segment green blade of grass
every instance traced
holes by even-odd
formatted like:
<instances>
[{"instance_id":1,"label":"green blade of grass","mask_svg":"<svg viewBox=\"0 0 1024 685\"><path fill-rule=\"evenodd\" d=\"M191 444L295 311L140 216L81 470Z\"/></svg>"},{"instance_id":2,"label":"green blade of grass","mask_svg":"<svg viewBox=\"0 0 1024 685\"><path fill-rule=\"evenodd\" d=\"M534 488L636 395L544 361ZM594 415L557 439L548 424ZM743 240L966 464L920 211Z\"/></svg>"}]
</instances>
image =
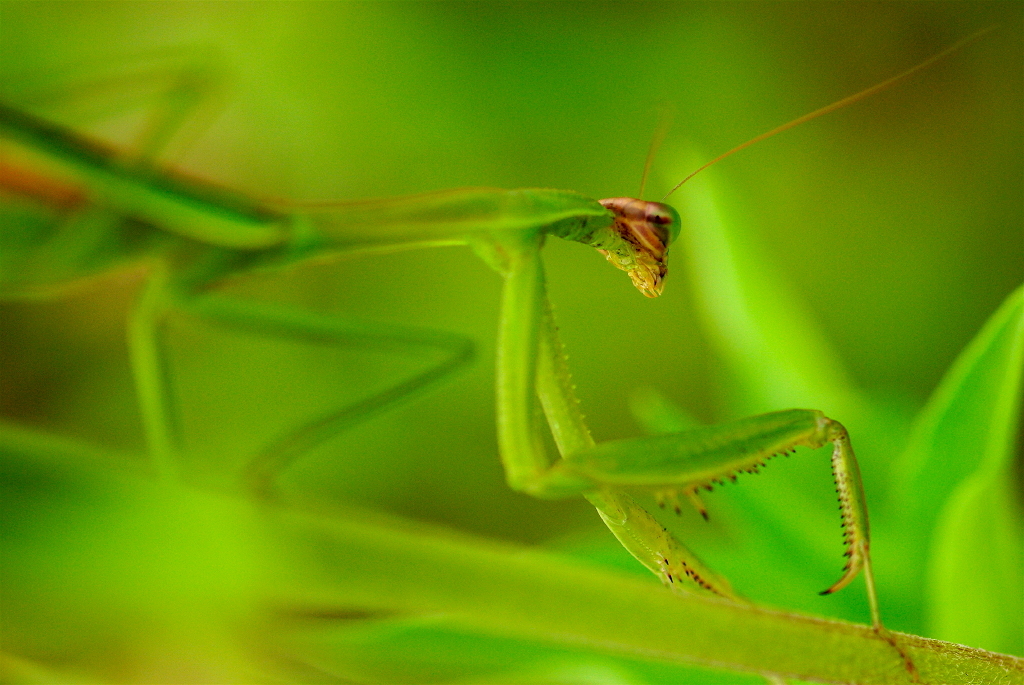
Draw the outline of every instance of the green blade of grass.
<instances>
[{"instance_id":1,"label":"green blade of grass","mask_svg":"<svg viewBox=\"0 0 1024 685\"><path fill-rule=\"evenodd\" d=\"M904 512L906 530L923 534L909 536L906 554L915 569L923 565L913 560L927 557L927 605L929 632L945 639L1015 653L1024 653L1024 584L1020 506L1016 496L1012 466L1020 411L1022 366L1024 362L1024 286L1012 293L953 364L917 420L908 448L895 466L899 478L893 504Z\"/></svg>"}]
</instances>

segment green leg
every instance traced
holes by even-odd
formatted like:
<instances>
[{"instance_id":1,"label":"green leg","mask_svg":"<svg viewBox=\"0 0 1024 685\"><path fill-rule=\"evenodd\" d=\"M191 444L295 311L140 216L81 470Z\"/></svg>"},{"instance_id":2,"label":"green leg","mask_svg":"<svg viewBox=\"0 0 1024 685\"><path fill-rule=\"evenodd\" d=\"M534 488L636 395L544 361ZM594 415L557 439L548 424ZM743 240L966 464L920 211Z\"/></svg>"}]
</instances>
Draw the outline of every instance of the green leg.
<instances>
[{"instance_id":1,"label":"green leg","mask_svg":"<svg viewBox=\"0 0 1024 685\"><path fill-rule=\"evenodd\" d=\"M442 359L414 376L357 402L330 410L317 418L281 436L251 460L243 476L248 487L262 497L271 496L275 478L309 450L373 415L388 410L430 388L470 362L473 356L472 342L455 334L391 325L350 321L334 316L316 314L282 306L243 301L216 295L202 295L184 305L189 312L231 328L276 338L347 347L369 347L404 352L433 350L442 354Z\"/></svg>"},{"instance_id":2,"label":"green leg","mask_svg":"<svg viewBox=\"0 0 1024 685\"><path fill-rule=\"evenodd\" d=\"M729 598L735 601L747 601L733 590L729 582L706 565L631 497L623 492L610 489L602 489L584 494L586 499L595 507L606 525L626 550L673 590L704 592Z\"/></svg>"},{"instance_id":3,"label":"green leg","mask_svg":"<svg viewBox=\"0 0 1024 685\"><path fill-rule=\"evenodd\" d=\"M497 396L499 443L508 481L512 488L543 498L583 494L597 510L608 527L627 550L671 588L686 591L707 592L739 600L726 580L713 572L627 494L614 488L595 487L595 483L553 469L536 426L536 396L540 400L560 453L585 452L595 444L579 410L563 350L557 335L545 290L543 268L540 258L540 237L503 242L505 284L499 335Z\"/></svg>"},{"instance_id":4,"label":"green leg","mask_svg":"<svg viewBox=\"0 0 1024 685\"><path fill-rule=\"evenodd\" d=\"M246 487L261 497L271 497L276 477L310 449L374 414L386 410L432 386L469 362L473 356L472 342L452 334L396 326L347 321L337 317L310 313L287 307L238 300L215 294L184 296L178 288L170 285L163 271L157 268L147 285L133 315L129 339L139 399L148 443L156 471L165 477L173 478L180 462L181 441L176 414L161 322L169 308L173 307L221 325L270 337L338 346L369 346L402 352L435 350L442 354L442 360L411 378L352 404L333 409L280 437L250 460L243 476Z\"/></svg>"},{"instance_id":5,"label":"green leg","mask_svg":"<svg viewBox=\"0 0 1024 685\"><path fill-rule=\"evenodd\" d=\"M166 354L164 348L163 324L165 315L172 303L168 267L163 261L158 261L146 282L130 318L127 330L129 353L147 448L152 470L161 480L174 481L178 479L180 462L180 433L172 395Z\"/></svg>"},{"instance_id":6,"label":"green leg","mask_svg":"<svg viewBox=\"0 0 1024 685\"><path fill-rule=\"evenodd\" d=\"M503 255L506 261L505 284L502 295L497 356L496 385L498 414L497 421L499 447L508 485L515 490L542 497L545 487L545 476L551 464L537 427L535 385L542 310L544 298L544 277L540 254L543 236L535 235L507 241Z\"/></svg>"},{"instance_id":7,"label":"green leg","mask_svg":"<svg viewBox=\"0 0 1024 685\"><path fill-rule=\"evenodd\" d=\"M682 495L692 502L699 512L707 514L698 492L735 479L740 472L755 473L771 458L794 451L796 447L818 448L829 442L833 444L832 467L839 499L849 559L842 578L824 593L830 593L843 588L863 568L869 546L867 514L859 471L847 433L841 425L816 411L799 409L775 412L678 433L608 442L570 453L550 470L549 481L556 484L590 483L605 488L644 490L673 501Z\"/></svg>"}]
</instances>

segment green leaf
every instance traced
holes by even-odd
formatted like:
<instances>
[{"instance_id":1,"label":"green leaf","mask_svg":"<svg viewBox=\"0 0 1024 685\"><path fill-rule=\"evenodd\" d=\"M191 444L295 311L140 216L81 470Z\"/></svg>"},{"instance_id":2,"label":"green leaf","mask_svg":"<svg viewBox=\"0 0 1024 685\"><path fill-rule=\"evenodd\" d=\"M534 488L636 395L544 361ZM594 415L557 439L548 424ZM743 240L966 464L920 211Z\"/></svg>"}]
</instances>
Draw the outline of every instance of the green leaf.
<instances>
[{"instance_id":1,"label":"green leaf","mask_svg":"<svg viewBox=\"0 0 1024 685\"><path fill-rule=\"evenodd\" d=\"M894 650L866 626L814 618L695 595L677 595L644 580L599 569L555 555L430 529L422 525L388 523L354 513L344 519L328 519L299 512L277 511L266 519L275 539L284 546L283 558L292 559L277 587L291 589L277 601L317 612L350 611L355 607L410 614L440 615L453 623L488 634L525 638L613 655L722 668L764 675L830 682L906 683L908 676ZM898 636L901 645L911 653L925 682L957 683L973 679L1024 683L1024 661L909 636Z\"/></svg>"},{"instance_id":2,"label":"green leaf","mask_svg":"<svg viewBox=\"0 0 1024 685\"><path fill-rule=\"evenodd\" d=\"M904 513L907 531L930 531L928 538L909 538L906 552L914 569L921 565L913 560L927 556L927 607L929 632L945 639L1011 653L1024 653L1024 578L1022 574L1022 541L1020 505L1015 499L1012 465L1020 411L1022 366L1024 362L1024 286L1011 294L951 367L919 417L907 449L896 466L898 484L894 505Z\"/></svg>"}]
</instances>

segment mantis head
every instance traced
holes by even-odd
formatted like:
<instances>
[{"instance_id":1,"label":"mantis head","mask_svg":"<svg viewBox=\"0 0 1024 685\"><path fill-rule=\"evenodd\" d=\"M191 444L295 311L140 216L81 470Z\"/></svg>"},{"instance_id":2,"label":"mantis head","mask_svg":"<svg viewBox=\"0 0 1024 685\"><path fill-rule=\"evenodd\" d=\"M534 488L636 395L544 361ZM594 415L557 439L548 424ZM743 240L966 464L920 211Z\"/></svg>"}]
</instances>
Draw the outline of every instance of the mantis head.
<instances>
[{"instance_id":1,"label":"mantis head","mask_svg":"<svg viewBox=\"0 0 1024 685\"><path fill-rule=\"evenodd\" d=\"M680 217L676 210L667 204L630 198L611 198L598 201L614 214L613 230L621 240L612 249L598 249L614 266L627 272L636 288L647 297L656 297L662 293L667 272L666 261L669 245L678 236L680 229Z\"/></svg>"}]
</instances>

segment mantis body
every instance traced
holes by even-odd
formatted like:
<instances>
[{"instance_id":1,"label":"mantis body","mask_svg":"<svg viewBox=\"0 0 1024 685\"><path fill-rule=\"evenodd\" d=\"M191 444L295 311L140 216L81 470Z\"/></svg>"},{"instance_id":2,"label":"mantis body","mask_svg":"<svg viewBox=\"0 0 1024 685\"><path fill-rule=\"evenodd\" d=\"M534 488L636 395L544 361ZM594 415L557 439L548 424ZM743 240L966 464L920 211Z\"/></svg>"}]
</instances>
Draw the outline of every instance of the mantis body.
<instances>
[{"instance_id":1,"label":"mantis body","mask_svg":"<svg viewBox=\"0 0 1024 685\"><path fill-rule=\"evenodd\" d=\"M551 236L596 247L649 298L662 293L668 251L680 228L679 214L666 204L627 198L597 200L562 190L467 188L383 200L300 206L261 202L156 168L151 155L167 132L159 128L139 148L149 151L131 158L14 106L0 104L0 127L11 146L3 164L1 190L49 208L58 219L49 227L7 236L0 257L0 292L9 297L47 293L125 262L146 260L151 273L129 323L129 343L137 392L154 471L165 479L176 479L181 449L162 329L165 313L177 307L216 322L270 336L348 344L372 344L440 350L444 359L423 373L357 403L338 408L284 436L250 461L243 478L260 497L272 497L276 477L307 450L374 412L384 410L441 380L471 358L469 342L448 334L390 326L374 326L231 299L216 292L219 283L257 271L366 251L380 252L448 245L468 245L503 277L497 368L497 419L500 454L510 487L543 499L584 495L625 548L674 591L710 593L742 602L726 580L707 567L632 498L636 492L653 492L663 503L685 498L707 517L698 493L745 471L755 472L772 456L833 443L832 466L840 503L848 561L840 579L822 594L842 589L864 570L874 629L899 651L909 672L915 669L882 625L871 571L868 519L858 466L845 428L814 409L790 409L676 434L595 444L581 415L546 294L541 249ZM867 96L906 77L978 35L974 35L904 74L773 130L725 154ZM555 460L546 453L534 407L538 398L560 454Z\"/></svg>"}]
</instances>

